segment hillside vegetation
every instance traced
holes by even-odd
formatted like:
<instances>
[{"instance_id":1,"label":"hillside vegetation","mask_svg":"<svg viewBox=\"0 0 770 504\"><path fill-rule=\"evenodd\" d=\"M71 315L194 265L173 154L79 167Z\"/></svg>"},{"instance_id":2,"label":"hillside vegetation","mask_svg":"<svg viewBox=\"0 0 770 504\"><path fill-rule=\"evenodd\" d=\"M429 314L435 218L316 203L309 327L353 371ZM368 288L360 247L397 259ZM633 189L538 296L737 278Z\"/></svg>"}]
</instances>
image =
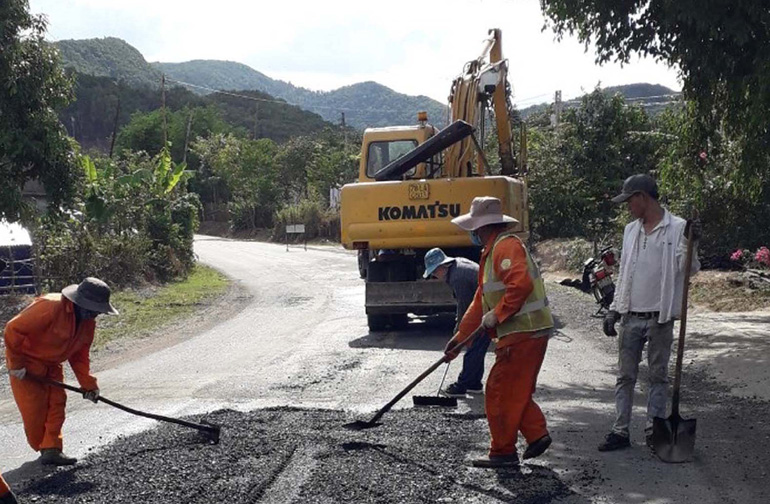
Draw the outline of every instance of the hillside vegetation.
<instances>
[{"instance_id":1,"label":"hillside vegetation","mask_svg":"<svg viewBox=\"0 0 770 504\"><path fill-rule=\"evenodd\" d=\"M120 112L117 118L117 130L121 129L128 124L134 114L151 112L160 108L162 100L160 89L155 87L118 84L110 77L98 77L76 73L75 77L75 99L58 114L68 131L83 147L108 152L120 100ZM257 138L268 138L277 142L283 142L296 135L317 132L330 125L318 115L287 104L275 103L273 97L264 93L252 91L240 93L249 98L242 98L219 94L201 96L179 86L169 86L166 90L166 106L172 112L187 108L213 106L227 125Z\"/></svg>"},{"instance_id":2,"label":"hillside vegetation","mask_svg":"<svg viewBox=\"0 0 770 504\"><path fill-rule=\"evenodd\" d=\"M63 40L56 43L64 68L74 68L79 73L118 80L132 86L160 86L161 72L149 65L141 53L134 47L120 39L111 37L80 40Z\"/></svg>"}]
</instances>

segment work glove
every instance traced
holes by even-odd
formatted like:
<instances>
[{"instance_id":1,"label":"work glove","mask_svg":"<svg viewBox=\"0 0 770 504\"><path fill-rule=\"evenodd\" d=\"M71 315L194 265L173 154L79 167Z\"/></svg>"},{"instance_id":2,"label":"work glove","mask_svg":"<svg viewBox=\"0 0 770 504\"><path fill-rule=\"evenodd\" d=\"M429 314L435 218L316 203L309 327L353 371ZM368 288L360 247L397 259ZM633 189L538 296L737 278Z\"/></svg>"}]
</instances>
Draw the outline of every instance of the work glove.
<instances>
[{"instance_id":1,"label":"work glove","mask_svg":"<svg viewBox=\"0 0 770 504\"><path fill-rule=\"evenodd\" d=\"M692 228L692 237L694 241L699 241L702 236L702 224L700 219L696 219L688 220L685 229L685 238L689 238L690 228Z\"/></svg>"},{"instance_id":2,"label":"work glove","mask_svg":"<svg viewBox=\"0 0 770 504\"><path fill-rule=\"evenodd\" d=\"M609 310L606 314L603 323L603 331L606 336L614 337L618 335L618 334L614 326L621 317L617 311L613 310Z\"/></svg>"},{"instance_id":3,"label":"work glove","mask_svg":"<svg viewBox=\"0 0 770 504\"><path fill-rule=\"evenodd\" d=\"M97 389L85 391L83 393L83 398L92 401L93 403L97 403L99 398L100 392L98 388Z\"/></svg>"},{"instance_id":4,"label":"work glove","mask_svg":"<svg viewBox=\"0 0 770 504\"><path fill-rule=\"evenodd\" d=\"M444 359L446 362L450 362L456 358L459 354L462 347L459 345L456 336L449 340L445 347L444 352L445 356Z\"/></svg>"},{"instance_id":5,"label":"work glove","mask_svg":"<svg viewBox=\"0 0 770 504\"><path fill-rule=\"evenodd\" d=\"M20 380L24 379L26 375L26 368L21 368L19 369L9 369L8 371L9 375L14 377Z\"/></svg>"},{"instance_id":6,"label":"work glove","mask_svg":"<svg viewBox=\"0 0 770 504\"><path fill-rule=\"evenodd\" d=\"M498 320L494 310L491 310L485 314L482 319L482 326L486 329L494 329L498 324Z\"/></svg>"}]
</instances>

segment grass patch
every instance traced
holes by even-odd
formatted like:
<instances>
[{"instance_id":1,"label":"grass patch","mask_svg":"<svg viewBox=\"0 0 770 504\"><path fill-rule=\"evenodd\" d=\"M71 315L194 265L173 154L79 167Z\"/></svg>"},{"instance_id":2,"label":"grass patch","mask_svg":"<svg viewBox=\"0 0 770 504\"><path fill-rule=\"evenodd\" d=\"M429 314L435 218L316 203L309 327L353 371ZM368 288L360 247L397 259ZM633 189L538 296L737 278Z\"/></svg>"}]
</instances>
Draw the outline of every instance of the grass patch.
<instances>
[{"instance_id":1,"label":"grass patch","mask_svg":"<svg viewBox=\"0 0 770 504\"><path fill-rule=\"evenodd\" d=\"M202 305L224 292L230 283L228 278L211 268L197 264L185 280L177 281L158 287L154 287L137 290L126 290L114 293L111 300L121 315L99 317L93 347L98 348L104 346L107 342L123 337L137 337L146 336L161 327L192 313Z\"/></svg>"}]
</instances>

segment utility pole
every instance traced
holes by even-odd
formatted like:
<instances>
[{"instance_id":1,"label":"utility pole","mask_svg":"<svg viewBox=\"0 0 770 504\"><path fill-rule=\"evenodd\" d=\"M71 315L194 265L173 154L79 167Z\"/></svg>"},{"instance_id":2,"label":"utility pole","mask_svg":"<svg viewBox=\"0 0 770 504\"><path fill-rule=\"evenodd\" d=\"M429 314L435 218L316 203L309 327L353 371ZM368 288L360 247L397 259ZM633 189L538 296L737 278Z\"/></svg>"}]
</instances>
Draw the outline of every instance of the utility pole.
<instances>
[{"instance_id":1,"label":"utility pole","mask_svg":"<svg viewBox=\"0 0 770 504\"><path fill-rule=\"evenodd\" d=\"M186 131L185 142L184 147L183 158L182 162L186 164L186 158L188 150L188 145L194 113L194 109L192 109L189 116Z\"/></svg>"},{"instance_id":2,"label":"utility pole","mask_svg":"<svg viewBox=\"0 0 770 504\"><path fill-rule=\"evenodd\" d=\"M164 141L163 148L167 145L168 140L167 133L167 120L166 116L165 95L165 74L162 74L161 83L162 97L162 106L163 128Z\"/></svg>"},{"instance_id":3,"label":"utility pole","mask_svg":"<svg viewBox=\"0 0 770 504\"><path fill-rule=\"evenodd\" d=\"M347 147L347 131L346 126L345 115L344 111L342 112L341 113L341 124L343 132L344 144L345 150Z\"/></svg>"},{"instance_id":4,"label":"utility pole","mask_svg":"<svg viewBox=\"0 0 770 504\"><path fill-rule=\"evenodd\" d=\"M562 98L562 91L558 89L555 93L554 97L553 112L551 116L551 127L558 127L560 123L560 118L562 110L563 105Z\"/></svg>"},{"instance_id":5,"label":"utility pole","mask_svg":"<svg viewBox=\"0 0 770 504\"><path fill-rule=\"evenodd\" d=\"M255 105L254 125L253 132L253 140L256 140L258 137L258 131L259 109L259 102L256 102Z\"/></svg>"},{"instance_id":6,"label":"utility pole","mask_svg":"<svg viewBox=\"0 0 770 504\"><path fill-rule=\"evenodd\" d=\"M121 103L119 91L119 86L118 91L116 112L114 122L112 135L110 148L109 153L109 158L112 159L113 155L114 146L116 138L121 107Z\"/></svg>"}]
</instances>

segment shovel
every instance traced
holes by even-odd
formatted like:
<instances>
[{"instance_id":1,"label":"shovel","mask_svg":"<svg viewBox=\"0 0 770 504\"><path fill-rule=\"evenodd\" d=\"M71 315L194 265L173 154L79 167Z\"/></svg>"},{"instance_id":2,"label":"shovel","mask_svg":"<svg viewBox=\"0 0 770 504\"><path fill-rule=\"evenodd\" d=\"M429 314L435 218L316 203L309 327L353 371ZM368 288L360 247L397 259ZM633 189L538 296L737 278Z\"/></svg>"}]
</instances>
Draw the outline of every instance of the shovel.
<instances>
[{"instance_id":1,"label":"shovel","mask_svg":"<svg viewBox=\"0 0 770 504\"><path fill-rule=\"evenodd\" d=\"M684 419L680 416L679 409L682 366L685 339L689 283L693 253L692 224L689 228L682 303L680 327L672 402L671 415L666 419L655 417L653 421L653 428L652 439L655 452L662 461L670 463L679 463L688 461L693 455L696 436L696 419Z\"/></svg>"},{"instance_id":2,"label":"shovel","mask_svg":"<svg viewBox=\"0 0 770 504\"><path fill-rule=\"evenodd\" d=\"M219 444L220 433L221 427L210 423L198 424L179 419L167 417L155 414L139 411L128 407L106 398L100 395L97 399L98 402L102 402L131 414L156 420L180 425L200 431L212 444ZM39 382L65 389L82 395L86 392L84 389L53 380L27 375L31 378Z\"/></svg>"},{"instance_id":3,"label":"shovel","mask_svg":"<svg viewBox=\"0 0 770 504\"><path fill-rule=\"evenodd\" d=\"M366 421L359 420L344 425L343 427L352 430L362 430L378 426L379 424L377 421L397 403L402 398L411 390L425 378L438 368L442 364L449 361L446 360L446 356L442 356L439 360L432 365L400 392L389 402L374 415L370 420ZM483 326L480 326L466 338L458 343L458 347L462 346L473 339L483 331Z\"/></svg>"}]
</instances>

